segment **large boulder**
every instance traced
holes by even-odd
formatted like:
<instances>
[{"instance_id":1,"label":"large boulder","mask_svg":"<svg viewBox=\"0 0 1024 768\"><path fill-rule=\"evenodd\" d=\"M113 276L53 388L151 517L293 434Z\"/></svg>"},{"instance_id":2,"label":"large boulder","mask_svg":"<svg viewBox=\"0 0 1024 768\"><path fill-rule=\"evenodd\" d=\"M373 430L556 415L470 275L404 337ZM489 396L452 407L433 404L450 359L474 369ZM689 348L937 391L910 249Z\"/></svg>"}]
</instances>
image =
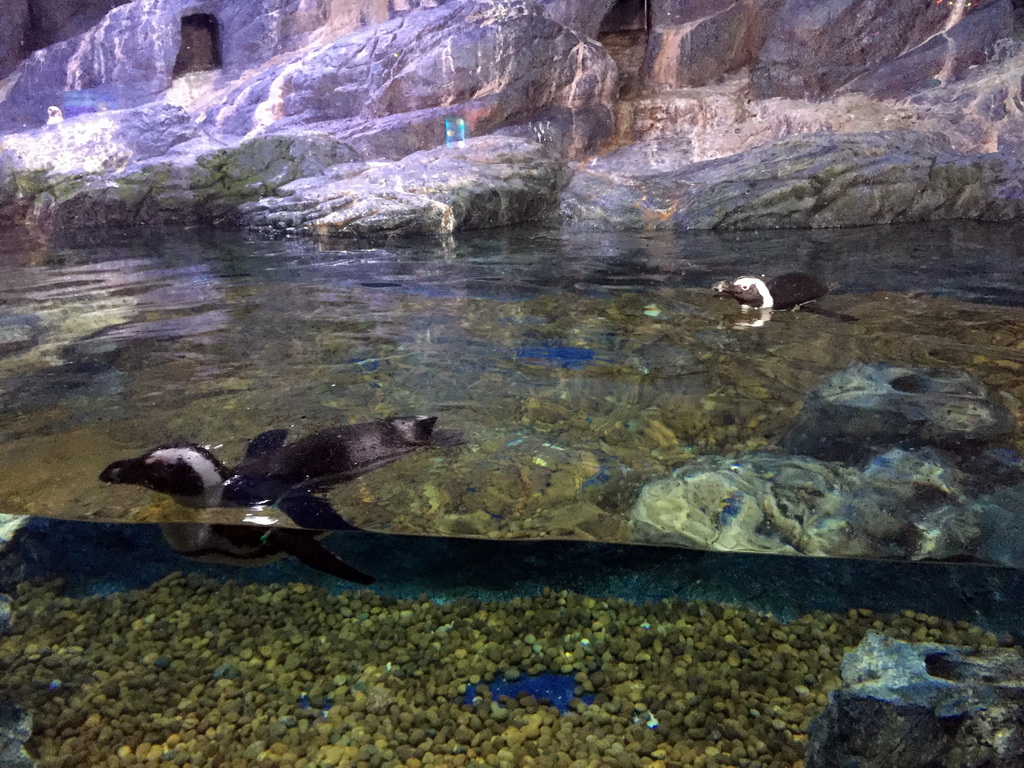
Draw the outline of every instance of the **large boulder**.
<instances>
[{"instance_id":1,"label":"large boulder","mask_svg":"<svg viewBox=\"0 0 1024 768\"><path fill-rule=\"evenodd\" d=\"M566 110L580 119L561 123L572 128L567 148L573 156L592 151L611 134L613 100L617 76L615 64L601 46L550 19L539 6L527 0L459 0L351 34L294 61L290 61L238 86L210 119L222 131L241 133L315 124L379 156L395 158L443 142L446 117L462 118L470 136L491 132L500 127L526 123L553 110Z\"/></svg>"},{"instance_id":2,"label":"large boulder","mask_svg":"<svg viewBox=\"0 0 1024 768\"><path fill-rule=\"evenodd\" d=\"M787 0L773 21L752 73L754 94L760 97L782 96L814 99L832 94L844 87L883 96L904 96L932 82L945 82L959 77L971 66L986 61L997 38L1008 36L1013 25L1011 0L996 0L969 6L959 3L911 3L882 0Z\"/></svg>"},{"instance_id":3,"label":"large boulder","mask_svg":"<svg viewBox=\"0 0 1024 768\"><path fill-rule=\"evenodd\" d=\"M324 172L328 167L355 160L359 156L351 147L331 136L314 132L297 132L292 135L258 136L234 146L219 149L202 140L179 145L174 152L106 174L51 174L35 181L37 187L27 217L28 223L44 230L171 224L211 223L233 218L238 205L277 193L288 182ZM28 171L15 176L23 189Z\"/></svg>"},{"instance_id":4,"label":"large boulder","mask_svg":"<svg viewBox=\"0 0 1024 768\"><path fill-rule=\"evenodd\" d=\"M877 456L863 468L805 457L762 453L701 457L675 471L671 476L646 482L630 512L630 541L717 551L904 560L963 560L993 561L984 545L999 531L983 529L983 522L999 527L1007 514L982 518L970 504L950 503L950 499L963 493L966 481L947 459L930 450L906 451L898 449ZM1013 564L1020 567L1024 562L1016 555Z\"/></svg>"},{"instance_id":5,"label":"large boulder","mask_svg":"<svg viewBox=\"0 0 1024 768\"><path fill-rule=\"evenodd\" d=\"M952 219L1011 220L1023 210L1021 201L1003 192L1008 182L1001 160L990 155L956 155L945 136L907 131L889 131L874 133L817 133L788 138L732 156L694 164L687 163L688 148L673 153L670 141L636 144L591 160L578 171L563 196L562 211L567 226L637 229L750 229L789 227L822 228Z\"/></svg>"},{"instance_id":6,"label":"large boulder","mask_svg":"<svg viewBox=\"0 0 1024 768\"><path fill-rule=\"evenodd\" d=\"M810 724L806 762L808 768L1019 768L1024 750L1024 661L1013 648L983 649L899 641L872 631L841 661L842 687L830 693L827 709Z\"/></svg>"},{"instance_id":7,"label":"large boulder","mask_svg":"<svg viewBox=\"0 0 1024 768\"><path fill-rule=\"evenodd\" d=\"M324 177L301 179L283 188L284 196L267 198L240 208L243 221L247 226L334 236L382 234L445 233L455 230L513 225L545 218L557 210L558 193L567 180L567 170L558 157L538 144L515 138L491 136L474 138L458 145L419 152L392 163L339 165Z\"/></svg>"}]
</instances>

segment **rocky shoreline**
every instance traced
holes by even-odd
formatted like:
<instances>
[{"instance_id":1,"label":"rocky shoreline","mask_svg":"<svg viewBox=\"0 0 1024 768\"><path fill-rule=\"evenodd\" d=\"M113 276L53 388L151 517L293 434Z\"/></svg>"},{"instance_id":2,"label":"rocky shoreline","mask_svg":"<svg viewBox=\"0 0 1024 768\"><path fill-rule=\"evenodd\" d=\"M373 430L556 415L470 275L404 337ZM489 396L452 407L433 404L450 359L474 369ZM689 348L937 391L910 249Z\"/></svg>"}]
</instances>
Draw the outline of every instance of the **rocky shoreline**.
<instances>
[{"instance_id":1,"label":"rocky shoreline","mask_svg":"<svg viewBox=\"0 0 1024 768\"><path fill-rule=\"evenodd\" d=\"M704 3L700 10L669 0L654 4L648 32L627 34L618 49L600 27L611 3L452 0L431 8L411 7L380 19L342 19L326 9L295 18L268 51L259 48L254 27L235 21L229 0L211 3L209 19L222 19L223 65L211 71L179 73L181 0L128 4L113 8L89 31L37 51L20 63L0 87L0 222L41 232L158 224L204 224L333 237L430 233L508 226L535 221L583 228L698 229L822 228L955 219L1010 222L1024 210L1020 159L1022 62L1009 0L935 8L914 17L892 4L861 0L822 16L807 2ZM853 19L865 20L860 54L850 50ZM48 105L65 107L65 120L41 127Z\"/></svg>"}]
</instances>

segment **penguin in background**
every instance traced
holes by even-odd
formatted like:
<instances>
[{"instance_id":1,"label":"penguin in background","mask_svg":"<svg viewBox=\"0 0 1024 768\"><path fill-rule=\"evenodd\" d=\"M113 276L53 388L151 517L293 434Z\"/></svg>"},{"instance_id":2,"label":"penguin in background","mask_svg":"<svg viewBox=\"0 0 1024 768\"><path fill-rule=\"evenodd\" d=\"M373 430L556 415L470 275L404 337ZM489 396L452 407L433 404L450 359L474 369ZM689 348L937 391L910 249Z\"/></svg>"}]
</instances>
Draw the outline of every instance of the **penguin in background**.
<instances>
[{"instance_id":1,"label":"penguin in background","mask_svg":"<svg viewBox=\"0 0 1024 768\"><path fill-rule=\"evenodd\" d=\"M716 282L711 289L737 301L745 311L756 310L759 316L745 325L760 327L770 319L772 311L804 309L839 320L850 321L857 319L850 316L822 310L812 303L829 293L831 287L812 275L800 272L791 272L769 279L753 276L742 276L734 279Z\"/></svg>"},{"instance_id":2,"label":"penguin in background","mask_svg":"<svg viewBox=\"0 0 1024 768\"><path fill-rule=\"evenodd\" d=\"M170 523L160 526L169 544L183 555L200 560L255 566L290 555L313 568L357 583L370 584L374 579L346 564L318 542L328 531L356 529L336 512L327 500L316 494L422 449L457 446L463 442L461 433L434 429L436 417L395 417L319 431L287 444L288 429L265 431L249 442L242 461L231 469L206 448L183 440L155 447L141 456L115 461L102 470L99 480L116 484L135 484L173 497L182 505L195 508L240 507L257 511L276 506L303 529L196 523ZM274 518L250 516L253 521L271 526Z\"/></svg>"}]
</instances>

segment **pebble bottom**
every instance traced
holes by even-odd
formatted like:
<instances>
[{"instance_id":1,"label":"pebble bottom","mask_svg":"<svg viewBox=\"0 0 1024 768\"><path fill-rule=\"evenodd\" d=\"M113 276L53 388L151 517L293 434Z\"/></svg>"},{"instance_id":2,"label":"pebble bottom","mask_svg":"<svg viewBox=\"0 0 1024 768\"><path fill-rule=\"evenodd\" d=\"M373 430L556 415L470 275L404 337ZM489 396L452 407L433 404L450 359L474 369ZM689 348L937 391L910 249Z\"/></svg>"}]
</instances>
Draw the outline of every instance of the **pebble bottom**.
<instances>
[{"instance_id":1,"label":"pebble bottom","mask_svg":"<svg viewBox=\"0 0 1024 768\"><path fill-rule=\"evenodd\" d=\"M815 612L789 623L734 605L668 599L644 604L551 591L506 601L395 599L365 591L333 595L303 584L244 586L174 573L145 590L77 599L62 596L60 583L22 584L16 596L12 633L0 640L0 667L7 700L32 713L35 733L25 747L43 768L143 767L220 768L485 766L802 768L808 726L839 682L839 660L870 628L900 639L989 647L1013 642L967 624L911 612L888 616L857 609L844 614ZM574 676L576 697L565 714L528 695L494 700L487 682L545 672ZM479 683L473 705L464 703L468 683Z\"/></svg>"}]
</instances>

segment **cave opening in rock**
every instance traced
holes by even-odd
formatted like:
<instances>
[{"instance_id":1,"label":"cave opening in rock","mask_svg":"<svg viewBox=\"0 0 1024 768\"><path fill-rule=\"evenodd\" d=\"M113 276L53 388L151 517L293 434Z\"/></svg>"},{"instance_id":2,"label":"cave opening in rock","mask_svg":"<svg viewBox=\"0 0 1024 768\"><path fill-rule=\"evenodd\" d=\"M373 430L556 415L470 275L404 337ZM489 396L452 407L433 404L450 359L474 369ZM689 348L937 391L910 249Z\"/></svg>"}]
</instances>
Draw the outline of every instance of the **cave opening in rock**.
<instances>
[{"instance_id":1,"label":"cave opening in rock","mask_svg":"<svg viewBox=\"0 0 1024 768\"><path fill-rule=\"evenodd\" d=\"M619 72L619 98L626 99L636 95L642 90L641 68L643 64L651 21L651 0L616 0L602 20L598 34L598 40L617 64Z\"/></svg>"},{"instance_id":2,"label":"cave opening in rock","mask_svg":"<svg viewBox=\"0 0 1024 768\"><path fill-rule=\"evenodd\" d=\"M650 26L650 0L616 0L603 19L598 34L647 31Z\"/></svg>"},{"instance_id":3,"label":"cave opening in rock","mask_svg":"<svg viewBox=\"0 0 1024 768\"><path fill-rule=\"evenodd\" d=\"M171 76L178 77L187 73L213 70L221 68L221 60L219 40L219 27L216 17L211 14L196 13L184 16L181 20L181 43Z\"/></svg>"}]
</instances>

